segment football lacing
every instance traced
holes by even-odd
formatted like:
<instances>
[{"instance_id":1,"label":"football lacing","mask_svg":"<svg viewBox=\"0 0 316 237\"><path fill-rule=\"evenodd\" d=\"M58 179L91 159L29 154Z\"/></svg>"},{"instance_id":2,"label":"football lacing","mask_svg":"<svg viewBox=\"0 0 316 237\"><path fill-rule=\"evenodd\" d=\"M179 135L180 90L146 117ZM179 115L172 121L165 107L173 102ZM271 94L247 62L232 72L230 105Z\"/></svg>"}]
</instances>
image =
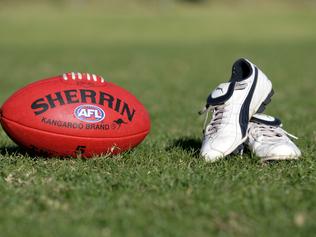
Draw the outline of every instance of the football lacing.
<instances>
[{"instance_id":1,"label":"football lacing","mask_svg":"<svg viewBox=\"0 0 316 237\"><path fill-rule=\"evenodd\" d=\"M71 72L63 74L63 78L65 81L70 80L82 80L85 76L88 81L92 81L97 82L99 78L100 80L100 82L103 83L105 82L104 78L100 76L98 76L94 74L84 73L80 73Z\"/></svg>"}]
</instances>

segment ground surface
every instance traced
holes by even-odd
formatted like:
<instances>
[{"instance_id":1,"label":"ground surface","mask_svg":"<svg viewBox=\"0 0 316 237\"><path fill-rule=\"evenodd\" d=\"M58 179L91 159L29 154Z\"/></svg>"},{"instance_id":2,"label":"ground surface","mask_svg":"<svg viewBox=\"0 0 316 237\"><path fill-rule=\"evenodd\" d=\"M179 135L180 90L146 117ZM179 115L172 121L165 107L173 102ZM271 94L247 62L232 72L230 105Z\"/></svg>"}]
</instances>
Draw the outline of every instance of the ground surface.
<instances>
[{"instance_id":1,"label":"ground surface","mask_svg":"<svg viewBox=\"0 0 316 237\"><path fill-rule=\"evenodd\" d=\"M316 215L316 129L315 71L316 53L316 9L312 7L282 7L252 6L246 9L241 7L178 7L164 5L127 11L120 9L117 14L105 7L87 9L83 7L10 7L0 10L0 103L4 102L14 91L32 81L69 71L85 71L97 73L133 92L150 111L152 122L152 132L141 145L132 151L116 157L86 160L76 159L48 159L29 156L0 131L0 236L12 237L17 236L74 236L78 237L111 236L226 236L314 236L316 229L315 219ZM232 62L239 57L247 57L261 67L272 80L276 94L266 112L280 117L283 121L285 129L299 137L297 143L303 153L302 159L298 161L263 164L254 156L247 154L242 158L233 156L214 164L208 164L198 159L203 118L197 116L197 111L202 107L209 92L219 83L228 80Z\"/></svg>"}]
</instances>

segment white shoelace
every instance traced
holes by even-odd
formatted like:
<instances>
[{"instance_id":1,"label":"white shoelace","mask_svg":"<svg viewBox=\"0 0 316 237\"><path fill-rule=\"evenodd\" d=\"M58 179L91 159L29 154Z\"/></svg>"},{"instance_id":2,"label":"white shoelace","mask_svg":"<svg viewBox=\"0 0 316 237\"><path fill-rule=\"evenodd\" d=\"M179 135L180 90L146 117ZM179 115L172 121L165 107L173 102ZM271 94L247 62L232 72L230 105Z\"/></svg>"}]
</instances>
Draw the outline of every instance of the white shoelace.
<instances>
[{"instance_id":1,"label":"white shoelace","mask_svg":"<svg viewBox=\"0 0 316 237\"><path fill-rule=\"evenodd\" d=\"M225 107L228 105L226 104L222 104L224 105L213 106L215 107L211 106L205 107L203 110L199 112L200 115L206 113L204 124L204 135L208 135L211 136L219 130L220 128L225 122L223 119L225 118L224 113L226 112ZM209 117L209 113L211 110L212 114L213 112L211 121L210 121L207 126L207 123Z\"/></svg>"},{"instance_id":2,"label":"white shoelace","mask_svg":"<svg viewBox=\"0 0 316 237\"><path fill-rule=\"evenodd\" d=\"M251 131L250 131L253 136L257 138L262 137L262 140L265 142L271 142L275 143L278 139L279 140L283 139L284 136L288 136L294 139L298 139L299 138L287 132L279 126L280 127L266 125L264 124L257 124L257 126L256 127L251 129Z\"/></svg>"},{"instance_id":3,"label":"white shoelace","mask_svg":"<svg viewBox=\"0 0 316 237\"><path fill-rule=\"evenodd\" d=\"M203 132L205 136L206 135L211 136L218 131L223 124L225 124L225 122L224 117L225 119L224 113L228 110L224 109L230 104L227 103L225 104L213 106L207 105L203 108L203 110L199 112L200 116L206 112L206 114L203 128L204 128ZM236 82L235 85L234 89L237 90L242 90L246 88L247 87L247 83L241 82ZM212 118L208 125L207 124L207 123L209 117L209 113L211 110L212 114Z\"/></svg>"}]
</instances>

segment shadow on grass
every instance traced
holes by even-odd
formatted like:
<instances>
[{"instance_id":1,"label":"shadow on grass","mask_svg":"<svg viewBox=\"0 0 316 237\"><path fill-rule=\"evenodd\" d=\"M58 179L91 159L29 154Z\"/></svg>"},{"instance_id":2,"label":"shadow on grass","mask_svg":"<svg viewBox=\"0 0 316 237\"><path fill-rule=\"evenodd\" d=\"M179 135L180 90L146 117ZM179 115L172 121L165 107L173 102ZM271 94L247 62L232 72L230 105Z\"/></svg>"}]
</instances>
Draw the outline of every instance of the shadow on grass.
<instances>
[{"instance_id":1,"label":"shadow on grass","mask_svg":"<svg viewBox=\"0 0 316 237\"><path fill-rule=\"evenodd\" d=\"M201 145L201 140L196 138L188 137L183 137L171 141L170 145L166 148L167 151L171 151L170 150L175 148L179 148L187 152L189 152L193 154L195 156L199 156L200 149Z\"/></svg>"},{"instance_id":2,"label":"shadow on grass","mask_svg":"<svg viewBox=\"0 0 316 237\"><path fill-rule=\"evenodd\" d=\"M51 160L55 159L60 160L68 160L79 159L85 161L90 160L86 158L78 157L74 158L70 156L53 156L47 153L43 152L36 152L31 150L25 149L23 147L12 145L9 146L5 146L1 147L0 145L0 155L5 156L3 157L14 156L21 156L30 158L32 160Z\"/></svg>"},{"instance_id":3,"label":"shadow on grass","mask_svg":"<svg viewBox=\"0 0 316 237\"><path fill-rule=\"evenodd\" d=\"M31 159L43 159L41 160L50 159L44 156L45 155L40 155L33 152L29 150L25 149L24 148L19 146L12 145L10 146L6 146L0 147L0 155L5 156L3 157L10 156L21 156L28 157Z\"/></svg>"},{"instance_id":4,"label":"shadow on grass","mask_svg":"<svg viewBox=\"0 0 316 237\"><path fill-rule=\"evenodd\" d=\"M30 154L24 149L18 146L11 145L13 146L8 146L0 147L0 154L4 156L15 156L19 155L24 156L30 156Z\"/></svg>"}]
</instances>

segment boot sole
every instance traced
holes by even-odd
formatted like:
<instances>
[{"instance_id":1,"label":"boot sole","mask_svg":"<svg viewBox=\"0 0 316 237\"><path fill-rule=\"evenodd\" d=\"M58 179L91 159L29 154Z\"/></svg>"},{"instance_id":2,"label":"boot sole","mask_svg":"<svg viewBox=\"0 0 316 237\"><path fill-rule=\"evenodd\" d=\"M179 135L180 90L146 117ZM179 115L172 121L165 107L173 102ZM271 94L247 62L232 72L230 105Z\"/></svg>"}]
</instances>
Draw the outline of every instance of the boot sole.
<instances>
[{"instance_id":1,"label":"boot sole","mask_svg":"<svg viewBox=\"0 0 316 237\"><path fill-rule=\"evenodd\" d=\"M265 111L267 105L271 102L271 98L274 94L274 90L272 89L266 98L263 102L258 109L256 113L260 113L264 112L264 109Z\"/></svg>"}]
</instances>

